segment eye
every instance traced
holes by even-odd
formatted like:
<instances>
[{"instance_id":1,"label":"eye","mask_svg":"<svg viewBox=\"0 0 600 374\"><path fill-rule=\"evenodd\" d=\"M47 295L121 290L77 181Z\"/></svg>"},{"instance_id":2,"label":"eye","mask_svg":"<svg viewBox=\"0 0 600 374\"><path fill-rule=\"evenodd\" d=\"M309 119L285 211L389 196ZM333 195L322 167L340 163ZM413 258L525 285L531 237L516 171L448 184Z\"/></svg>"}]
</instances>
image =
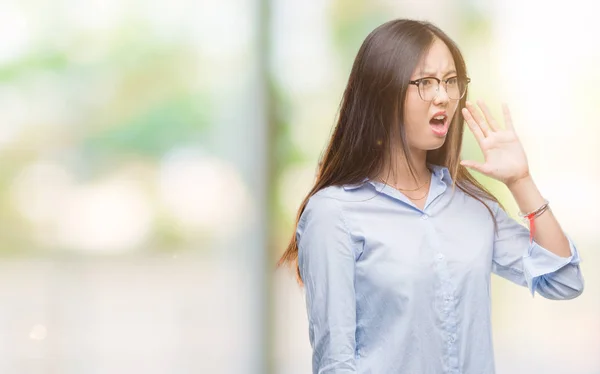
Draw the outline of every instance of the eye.
<instances>
[{"instance_id":1,"label":"eye","mask_svg":"<svg viewBox=\"0 0 600 374\"><path fill-rule=\"evenodd\" d=\"M421 80L420 85L424 87L427 87L432 85L434 81L433 79L429 78L425 78Z\"/></svg>"},{"instance_id":2,"label":"eye","mask_svg":"<svg viewBox=\"0 0 600 374\"><path fill-rule=\"evenodd\" d=\"M458 77L452 77L446 80L447 84L452 85L456 85L458 82Z\"/></svg>"}]
</instances>

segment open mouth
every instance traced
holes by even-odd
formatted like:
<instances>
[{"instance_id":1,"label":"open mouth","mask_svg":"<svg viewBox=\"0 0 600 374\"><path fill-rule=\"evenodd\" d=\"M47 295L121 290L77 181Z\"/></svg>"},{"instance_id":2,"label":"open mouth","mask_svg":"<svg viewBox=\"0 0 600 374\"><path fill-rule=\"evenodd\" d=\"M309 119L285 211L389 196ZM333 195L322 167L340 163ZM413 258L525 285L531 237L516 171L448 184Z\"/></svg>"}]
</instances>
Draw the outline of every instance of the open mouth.
<instances>
[{"instance_id":1,"label":"open mouth","mask_svg":"<svg viewBox=\"0 0 600 374\"><path fill-rule=\"evenodd\" d=\"M445 136L448 131L449 123L447 114L444 112L438 112L430 119L429 123L434 134L438 136Z\"/></svg>"}]
</instances>

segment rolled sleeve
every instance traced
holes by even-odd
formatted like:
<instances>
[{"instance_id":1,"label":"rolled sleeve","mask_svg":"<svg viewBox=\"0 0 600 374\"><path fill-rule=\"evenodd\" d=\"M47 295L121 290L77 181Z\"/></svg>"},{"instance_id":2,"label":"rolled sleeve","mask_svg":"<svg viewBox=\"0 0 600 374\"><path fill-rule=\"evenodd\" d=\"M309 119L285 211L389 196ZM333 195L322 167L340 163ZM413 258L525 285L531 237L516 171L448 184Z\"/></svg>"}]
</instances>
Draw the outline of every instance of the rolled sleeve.
<instances>
[{"instance_id":1,"label":"rolled sleeve","mask_svg":"<svg viewBox=\"0 0 600 374\"><path fill-rule=\"evenodd\" d=\"M534 241L530 242L528 229L507 215L506 211L496 206L496 220L498 224L498 232L494 242L494 248L492 268L493 272L517 284L527 287L533 295L537 292L542 296L549 299L572 299L582 293L584 284L579 265L580 257L576 247L567 235L572 255L568 257L561 257L541 246Z\"/></svg>"},{"instance_id":2,"label":"rolled sleeve","mask_svg":"<svg viewBox=\"0 0 600 374\"><path fill-rule=\"evenodd\" d=\"M569 242L571 255L568 257L562 257L557 255L541 246L534 241L530 245L526 253L523 257L523 266L526 283L533 296L536 290L546 298L555 299L569 299L578 296L583 290L583 279L579 267L580 259L578 251L571 239L567 237Z\"/></svg>"},{"instance_id":3,"label":"rolled sleeve","mask_svg":"<svg viewBox=\"0 0 600 374\"><path fill-rule=\"evenodd\" d=\"M355 353L356 309L356 300L354 284L355 276L355 253L350 235L343 217L340 205L335 199L314 195L309 201L301 217L298 227L297 235L299 250L299 267L306 294L306 304L309 323L309 338L313 350L312 363L314 374L356 373Z\"/></svg>"}]
</instances>

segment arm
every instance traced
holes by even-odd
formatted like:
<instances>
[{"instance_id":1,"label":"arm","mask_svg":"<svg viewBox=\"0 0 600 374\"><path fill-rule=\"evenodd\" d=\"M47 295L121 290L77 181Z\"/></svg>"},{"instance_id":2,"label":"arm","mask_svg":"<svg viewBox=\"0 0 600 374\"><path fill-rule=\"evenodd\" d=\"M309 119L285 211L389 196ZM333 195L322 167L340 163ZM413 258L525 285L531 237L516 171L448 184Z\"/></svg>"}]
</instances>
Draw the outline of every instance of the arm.
<instances>
[{"instance_id":1,"label":"arm","mask_svg":"<svg viewBox=\"0 0 600 374\"><path fill-rule=\"evenodd\" d=\"M306 293L306 302L309 325L309 337L313 352L312 365L314 374L356 373L355 351L356 312L354 283L355 253L350 236L344 221L339 204L335 199L313 196L307 205L299 223L297 234L299 250L299 266Z\"/></svg>"},{"instance_id":2,"label":"arm","mask_svg":"<svg viewBox=\"0 0 600 374\"><path fill-rule=\"evenodd\" d=\"M547 211L535 219L535 232L534 239L537 243L558 256L563 257L567 257L571 256L571 251L569 242L567 238L564 234L557 220L549 208ZM507 185L519 207L520 211L524 213L533 211L544 204L544 200L530 175Z\"/></svg>"},{"instance_id":3,"label":"arm","mask_svg":"<svg viewBox=\"0 0 600 374\"><path fill-rule=\"evenodd\" d=\"M529 231L512 219L501 209L496 209L496 216L499 232L494 242L493 271L519 284L528 285L532 293L536 291L546 298L555 299L567 299L577 297L583 291L583 281L579 267L579 256L576 249L563 233L552 212L548 210L535 219L536 230L533 242L529 243ZM464 117L482 150L485 159L484 163L464 160L460 163L504 183L512 193L522 212L527 213L538 208L544 202L530 175L527 159L521 143L514 129L511 116L507 106L503 105L506 128L501 128L483 102L478 102L483 115L468 101L465 109L461 109Z\"/></svg>"}]
</instances>

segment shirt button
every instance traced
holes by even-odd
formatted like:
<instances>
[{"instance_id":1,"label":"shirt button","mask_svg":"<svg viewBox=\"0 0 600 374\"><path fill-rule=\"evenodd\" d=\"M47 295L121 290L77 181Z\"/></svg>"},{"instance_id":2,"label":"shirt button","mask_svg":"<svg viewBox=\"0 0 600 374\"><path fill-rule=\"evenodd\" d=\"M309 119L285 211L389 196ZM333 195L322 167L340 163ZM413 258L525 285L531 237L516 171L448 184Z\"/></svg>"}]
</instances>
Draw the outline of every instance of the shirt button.
<instances>
[{"instance_id":1,"label":"shirt button","mask_svg":"<svg viewBox=\"0 0 600 374\"><path fill-rule=\"evenodd\" d=\"M428 219L428 215L427 214L423 214L421 217L422 220L427 220Z\"/></svg>"},{"instance_id":2,"label":"shirt button","mask_svg":"<svg viewBox=\"0 0 600 374\"><path fill-rule=\"evenodd\" d=\"M437 259L441 261L442 260L444 259L444 255L440 253L440 254L437 255Z\"/></svg>"}]
</instances>

